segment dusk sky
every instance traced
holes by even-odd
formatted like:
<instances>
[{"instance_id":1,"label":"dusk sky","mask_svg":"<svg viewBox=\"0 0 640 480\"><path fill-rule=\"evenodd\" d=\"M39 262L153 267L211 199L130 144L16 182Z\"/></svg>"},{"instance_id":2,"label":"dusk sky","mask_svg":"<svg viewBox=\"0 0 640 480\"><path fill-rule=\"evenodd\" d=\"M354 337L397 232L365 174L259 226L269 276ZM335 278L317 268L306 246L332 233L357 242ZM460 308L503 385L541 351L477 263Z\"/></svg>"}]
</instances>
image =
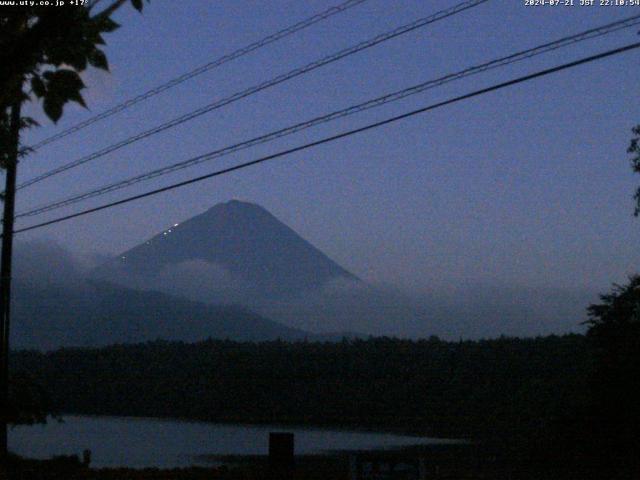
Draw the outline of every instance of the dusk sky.
<instances>
[{"instance_id":1,"label":"dusk sky","mask_svg":"<svg viewBox=\"0 0 640 480\"><path fill-rule=\"evenodd\" d=\"M640 219L633 219L633 193L640 179L632 173L626 152L633 124L640 123L637 106L640 90L637 67L640 54L637 50L440 109L323 146L157 196L20 235L16 240L45 239L81 255L118 254L166 228L233 198L260 204L344 267L364 279L419 290L474 282L499 285L607 290L612 282L622 282L640 266ZM640 12L640 7L526 7L523 0L495 0L382 44L255 95L18 192L18 212L212 150L405 87ZM123 27L107 37L111 74L87 71L85 96L92 112L76 107L67 108L58 126L39 117L44 126L26 135L25 142L32 143L209 61L325 9L339 1L293 0L249 1L153 0L140 16L128 6L116 15ZM19 182L117 141L331 53L458 3L454 1L372 0L199 77L43 149L20 163ZM252 159L541 69L637 41L639 26L485 74L478 75L360 114L67 208L18 222L18 228Z\"/></svg>"}]
</instances>

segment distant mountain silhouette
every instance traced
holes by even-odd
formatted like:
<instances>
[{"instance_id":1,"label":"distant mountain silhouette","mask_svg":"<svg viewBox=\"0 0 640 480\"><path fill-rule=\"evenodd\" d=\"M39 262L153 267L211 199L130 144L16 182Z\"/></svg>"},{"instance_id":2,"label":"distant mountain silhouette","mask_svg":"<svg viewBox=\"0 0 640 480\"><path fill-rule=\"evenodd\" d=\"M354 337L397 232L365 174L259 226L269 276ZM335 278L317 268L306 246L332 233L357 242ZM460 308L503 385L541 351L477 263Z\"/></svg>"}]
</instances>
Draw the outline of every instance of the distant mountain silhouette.
<instances>
[{"instance_id":1,"label":"distant mountain silhouette","mask_svg":"<svg viewBox=\"0 0 640 480\"><path fill-rule=\"evenodd\" d=\"M12 344L14 348L48 350L61 347L84 346L99 346L117 343L135 343L158 339L175 340L190 342L211 338L256 341L277 339L290 340L304 339L310 336L306 332L285 326L270 320L239 306L209 305L151 291L138 291L99 282L84 282L71 287L59 285L35 285L16 282L13 301Z\"/></svg>"},{"instance_id":2,"label":"distant mountain silhouette","mask_svg":"<svg viewBox=\"0 0 640 480\"><path fill-rule=\"evenodd\" d=\"M251 203L234 200L225 203L220 203L203 213L165 230L143 243L123 253L93 272L100 278L131 286L131 278L139 279L137 286L168 272L173 273L172 268L190 262L199 261L219 268L232 279L234 284L240 284L254 295L266 297L277 297L317 289L336 279L359 280L355 276L337 264L262 207ZM232 283L221 278L216 284ZM221 285L211 285L212 291Z\"/></svg>"},{"instance_id":3,"label":"distant mountain silhouette","mask_svg":"<svg viewBox=\"0 0 640 480\"><path fill-rule=\"evenodd\" d=\"M330 341L360 336L342 327L323 329L321 334L311 333L304 327L289 326L270 320L271 316L257 309L262 301L277 301L285 305L288 297L305 298L307 292L317 292L335 280L362 283L352 274L334 262L263 208L254 204L233 200L215 206L203 213L171 227L94 269L87 278L71 268L65 269L59 264L56 270L68 273L51 277L43 274L39 281L18 280L14 290L13 345L17 348L51 349L76 346L99 346L117 343L135 343L158 339L193 342L211 338L247 341L316 339ZM57 254L48 246L41 256Z\"/></svg>"}]
</instances>

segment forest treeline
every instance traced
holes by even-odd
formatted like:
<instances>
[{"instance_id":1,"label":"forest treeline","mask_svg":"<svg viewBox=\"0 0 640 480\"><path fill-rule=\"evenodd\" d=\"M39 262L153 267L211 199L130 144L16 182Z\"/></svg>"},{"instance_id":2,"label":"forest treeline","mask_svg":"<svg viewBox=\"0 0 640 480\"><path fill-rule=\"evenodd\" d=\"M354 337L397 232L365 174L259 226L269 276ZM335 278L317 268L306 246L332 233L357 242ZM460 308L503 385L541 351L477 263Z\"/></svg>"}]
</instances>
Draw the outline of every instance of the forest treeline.
<instances>
[{"instance_id":1,"label":"forest treeline","mask_svg":"<svg viewBox=\"0 0 640 480\"><path fill-rule=\"evenodd\" d=\"M410 431L422 434L457 437L476 437L536 432L583 410L586 400L584 395L590 364L587 339L579 334L526 339L510 338L476 341L445 342L435 337L418 341L384 338L324 343L275 341L258 343L211 340L191 344L162 341L141 344L79 349L67 348L51 352L20 351L13 354L12 365L16 375L27 376L48 395L53 411L64 413L168 417L229 422L293 423Z\"/></svg>"}]
</instances>

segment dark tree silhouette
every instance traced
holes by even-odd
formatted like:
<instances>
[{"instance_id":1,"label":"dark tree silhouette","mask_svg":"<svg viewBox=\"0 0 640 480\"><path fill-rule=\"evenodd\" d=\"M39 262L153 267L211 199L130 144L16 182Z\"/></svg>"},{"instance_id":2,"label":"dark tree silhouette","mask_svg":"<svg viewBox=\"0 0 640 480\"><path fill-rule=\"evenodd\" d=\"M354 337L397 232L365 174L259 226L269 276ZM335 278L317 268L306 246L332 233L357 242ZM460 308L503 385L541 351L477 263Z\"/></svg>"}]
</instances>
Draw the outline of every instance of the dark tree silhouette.
<instances>
[{"instance_id":1,"label":"dark tree silhouette","mask_svg":"<svg viewBox=\"0 0 640 480\"><path fill-rule=\"evenodd\" d=\"M80 0L79 5L62 8L37 2L18 2L14 5L3 5L0 9L0 168L5 169L5 189L0 195L3 202L0 278L0 465L6 461L7 442L6 425L12 418L12 408L9 402L9 379L8 375L10 324L11 270L14 213L18 160L28 150L21 145L20 134L23 129L38 125L33 119L22 115L22 106L28 101L41 101L45 115L56 123L62 115L64 106L71 101L85 105L81 92L85 87L80 74L90 66L107 70L108 62L102 47L105 43L103 35L117 29L118 25L110 16L129 0L111 0L99 6L100 0ZM144 0L130 0L135 9L142 10ZM30 419L38 419L42 416L36 410ZM13 420L25 418L21 415L13 415Z\"/></svg>"},{"instance_id":2,"label":"dark tree silhouette","mask_svg":"<svg viewBox=\"0 0 640 480\"><path fill-rule=\"evenodd\" d=\"M631 159L631 164L632 168L636 173L640 173L640 125L636 125L632 130L634 136L631 141L627 151L634 156ZM639 186L635 193L634 198L636 202L634 213L635 216L640 216L640 188Z\"/></svg>"},{"instance_id":3,"label":"dark tree silhouette","mask_svg":"<svg viewBox=\"0 0 640 480\"><path fill-rule=\"evenodd\" d=\"M387 338L342 341L335 343L270 341L258 343L211 340L194 343L160 341L98 348L68 348L46 353L31 351L16 352L12 363L16 374L21 371L32 374L51 396L52 404L58 411L70 413L189 418L195 420L268 423L291 423L410 430L418 433L481 438L520 436L524 438L569 411L576 411L583 395L588 359L585 337L578 335L529 339L505 338L479 341L445 342L434 337L416 341Z\"/></svg>"},{"instance_id":4,"label":"dark tree silhouette","mask_svg":"<svg viewBox=\"0 0 640 480\"><path fill-rule=\"evenodd\" d=\"M594 431L594 441L598 448L597 452L602 462L614 471L631 469L638 473L640 453L640 390L637 385L640 378L640 275L631 276L629 283L625 285L615 285L611 293L601 296L601 303L589 306L588 336L594 349L594 366L590 384L592 396L592 412Z\"/></svg>"},{"instance_id":5,"label":"dark tree silhouette","mask_svg":"<svg viewBox=\"0 0 640 480\"><path fill-rule=\"evenodd\" d=\"M54 415L49 396L44 390L40 383L36 382L29 373L23 372L10 377L8 404L8 422L12 424L26 424L30 425L38 423L46 423L48 417Z\"/></svg>"}]
</instances>

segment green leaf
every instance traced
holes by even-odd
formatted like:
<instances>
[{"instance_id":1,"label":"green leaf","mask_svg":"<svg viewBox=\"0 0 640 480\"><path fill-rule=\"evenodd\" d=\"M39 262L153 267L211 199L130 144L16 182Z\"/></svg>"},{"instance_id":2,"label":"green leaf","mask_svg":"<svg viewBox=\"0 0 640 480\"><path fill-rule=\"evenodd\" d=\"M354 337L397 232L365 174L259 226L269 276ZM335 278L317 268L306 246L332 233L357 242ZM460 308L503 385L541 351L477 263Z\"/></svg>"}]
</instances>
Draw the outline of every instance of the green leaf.
<instances>
[{"instance_id":1,"label":"green leaf","mask_svg":"<svg viewBox=\"0 0 640 480\"><path fill-rule=\"evenodd\" d=\"M79 104L85 108L88 108L82 96L78 90L77 92L73 93L69 98L70 100L75 102Z\"/></svg>"},{"instance_id":2,"label":"green leaf","mask_svg":"<svg viewBox=\"0 0 640 480\"><path fill-rule=\"evenodd\" d=\"M105 70L109 70L108 62L106 56L100 49L95 49L89 54L88 59L89 63L93 66Z\"/></svg>"},{"instance_id":3,"label":"green leaf","mask_svg":"<svg viewBox=\"0 0 640 480\"><path fill-rule=\"evenodd\" d=\"M46 71L43 75L48 82L44 105L45 113L55 122L60 118L64 106L68 101L73 101L85 107L87 107L80 93L85 86L77 72L66 69L60 69L55 71Z\"/></svg>"},{"instance_id":4,"label":"green leaf","mask_svg":"<svg viewBox=\"0 0 640 480\"><path fill-rule=\"evenodd\" d=\"M55 123L59 120L62 115L63 109L63 103L57 98L53 96L48 96L44 98L43 106L45 114Z\"/></svg>"},{"instance_id":5,"label":"green leaf","mask_svg":"<svg viewBox=\"0 0 640 480\"><path fill-rule=\"evenodd\" d=\"M114 21L110 18L105 16L99 16L95 18L95 19L99 32L105 32L109 33L112 32L120 27L118 23Z\"/></svg>"},{"instance_id":6,"label":"green leaf","mask_svg":"<svg viewBox=\"0 0 640 480\"><path fill-rule=\"evenodd\" d=\"M40 75L34 75L31 79L31 87L34 93L38 98L42 98L46 93L46 88L44 83L40 77L38 76Z\"/></svg>"},{"instance_id":7,"label":"green leaf","mask_svg":"<svg viewBox=\"0 0 640 480\"><path fill-rule=\"evenodd\" d=\"M87 65L87 59L84 53L78 49L79 50L71 50L67 55L67 59L65 63L71 66L78 71L82 71L86 69Z\"/></svg>"},{"instance_id":8,"label":"green leaf","mask_svg":"<svg viewBox=\"0 0 640 480\"><path fill-rule=\"evenodd\" d=\"M49 81L48 90L50 91L54 91L56 95L59 95L63 97L68 97L71 93L76 92L86 87L77 72L67 69L58 69L47 76Z\"/></svg>"}]
</instances>

